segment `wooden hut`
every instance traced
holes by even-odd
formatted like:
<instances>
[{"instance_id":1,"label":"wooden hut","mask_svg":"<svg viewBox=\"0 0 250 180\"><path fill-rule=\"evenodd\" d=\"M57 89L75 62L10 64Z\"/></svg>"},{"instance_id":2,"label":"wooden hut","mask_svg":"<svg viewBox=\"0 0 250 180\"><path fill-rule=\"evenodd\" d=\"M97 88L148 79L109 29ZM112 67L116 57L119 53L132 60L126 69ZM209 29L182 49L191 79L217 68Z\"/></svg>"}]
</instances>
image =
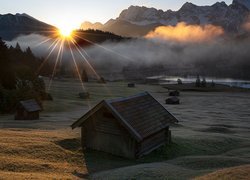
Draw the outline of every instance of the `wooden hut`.
<instances>
[{"instance_id":1,"label":"wooden hut","mask_svg":"<svg viewBox=\"0 0 250 180\"><path fill-rule=\"evenodd\" d=\"M15 120L35 120L39 119L39 112L42 110L40 106L37 102L36 100L32 99L31 100L21 101L19 103L17 107L15 116Z\"/></svg>"},{"instance_id":2,"label":"wooden hut","mask_svg":"<svg viewBox=\"0 0 250 180\"><path fill-rule=\"evenodd\" d=\"M105 84L106 84L106 80L102 77L101 76L98 80L98 83Z\"/></svg>"},{"instance_id":3,"label":"wooden hut","mask_svg":"<svg viewBox=\"0 0 250 180\"><path fill-rule=\"evenodd\" d=\"M167 98L165 102L167 104L180 104L180 99L175 96L173 97Z\"/></svg>"},{"instance_id":4,"label":"wooden hut","mask_svg":"<svg viewBox=\"0 0 250 180\"><path fill-rule=\"evenodd\" d=\"M128 83L128 87L130 88L134 88L135 87L135 83Z\"/></svg>"},{"instance_id":5,"label":"wooden hut","mask_svg":"<svg viewBox=\"0 0 250 180\"><path fill-rule=\"evenodd\" d=\"M78 120L70 126L73 128L81 127L81 137L83 148L88 148L97 150L128 158L137 158L149 153L163 145L169 143L171 140L171 132L169 129L170 124L178 122L176 118L170 113L156 100L148 93L144 92L130 97L114 99L115 100L103 100Z\"/></svg>"},{"instance_id":6,"label":"wooden hut","mask_svg":"<svg viewBox=\"0 0 250 180\"><path fill-rule=\"evenodd\" d=\"M90 97L90 96L89 92L81 92L80 94L79 92L79 97L82 99L89 99Z\"/></svg>"}]
</instances>

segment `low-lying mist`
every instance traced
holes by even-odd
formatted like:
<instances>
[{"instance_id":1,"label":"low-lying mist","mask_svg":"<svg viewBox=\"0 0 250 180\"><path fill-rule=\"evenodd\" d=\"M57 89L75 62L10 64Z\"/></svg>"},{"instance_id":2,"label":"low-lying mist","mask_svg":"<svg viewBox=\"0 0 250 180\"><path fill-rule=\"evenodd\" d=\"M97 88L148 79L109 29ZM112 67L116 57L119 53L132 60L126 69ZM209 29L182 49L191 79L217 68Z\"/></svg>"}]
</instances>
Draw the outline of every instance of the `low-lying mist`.
<instances>
[{"instance_id":1,"label":"low-lying mist","mask_svg":"<svg viewBox=\"0 0 250 180\"><path fill-rule=\"evenodd\" d=\"M111 42L106 42L102 44L85 47L86 54L82 49L80 54L77 49L72 46L74 57L78 64L84 64L85 68L88 66L82 56L83 54L96 71L104 76L108 74L122 73L131 78L135 78L161 74L172 75L196 75L198 74L207 76L239 78L250 79L250 48L250 42L249 38L239 39L241 38L217 38L223 31L216 29L213 27L208 27L204 29L198 29L201 33L202 40L188 41L183 41L158 37L152 39L152 32L149 38L134 39L129 41L119 43ZM34 54L40 57L47 57L53 47L52 44L54 40L49 40L45 42L47 38L39 35L31 35L27 36L22 36L7 44L14 46L18 42L22 48L26 48L30 46ZM74 67L72 55L69 48L65 47L63 50L62 60L61 62L72 65L66 67ZM56 59L59 48L59 43L48 60L53 63ZM205 35L209 31L208 35L210 35L208 39Z\"/></svg>"}]
</instances>

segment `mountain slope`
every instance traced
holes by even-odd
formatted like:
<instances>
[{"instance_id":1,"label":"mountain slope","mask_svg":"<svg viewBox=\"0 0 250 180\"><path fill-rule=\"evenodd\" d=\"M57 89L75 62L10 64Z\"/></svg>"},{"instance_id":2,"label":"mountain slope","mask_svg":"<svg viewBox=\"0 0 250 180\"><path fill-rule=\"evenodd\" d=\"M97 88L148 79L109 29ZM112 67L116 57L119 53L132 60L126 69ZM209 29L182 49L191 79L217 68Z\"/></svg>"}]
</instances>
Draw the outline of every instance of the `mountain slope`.
<instances>
[{"instance_id":1,"label":"mountain slope","mask_svg":"<svg viewBox=\"0 0 250 180\"><path fill-rule=\"evenodd\" d=\"M0 37L5 40L11 40L22 34L30 34L35 33L45 35L50 35L54 30L55 32L56 28L52 26L38 20L26 14L15 14L17 15L10 14L6 14L4 15L0 15Z\"/></svg>"},{"instance_id":2,"label":"mountain slope","mask_svg":"<svg viewBox=\"0 0 250 180\"><path fill-rule=\"evenodd\" d=\"M202 25L211 24L223 27L226 32L232 33L236 33L242 31L242 25L250 13L250 4L249 0L234 0L232 4L228 5L224 2L218 2L210 6L198 6L191 3L185 3L178 11L166 10L168 11L159 10L152 8L143 7L135 6L131 6L127 9L123 10L120 15L117 19L108 21L107 23L101 26L97 27L89 23L89 26L82 26L83 29L92 28L100 29L113 32L120 35L133 36L143 36L156 27L160 25L175 25L181 22L185 22L188 24L193 24Z\"/></svg>"},{"instance_id":3,"label":"mountain slope","mask_svg":"<svg viewBox=\"0 0 250 180\"><path fill-rule=\"evenodd\" d=\"M250 1L248 0L234 0L233 4L234 3L241 4L242 5L250 10Z\"/></svg>"}]
</instances>

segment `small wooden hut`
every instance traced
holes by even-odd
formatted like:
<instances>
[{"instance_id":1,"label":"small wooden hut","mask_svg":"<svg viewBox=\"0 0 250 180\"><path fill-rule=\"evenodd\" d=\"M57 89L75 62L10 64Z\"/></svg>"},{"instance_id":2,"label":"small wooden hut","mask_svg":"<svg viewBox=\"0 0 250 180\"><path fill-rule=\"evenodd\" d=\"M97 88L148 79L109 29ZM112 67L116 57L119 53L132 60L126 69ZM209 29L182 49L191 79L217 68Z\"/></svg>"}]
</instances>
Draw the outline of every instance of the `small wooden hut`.
<instances>
[{"instance_id":1,"label":"small wooden hut","mask_svg":"<svg viewBox=\"0 0 250 180\"><path fill-rule=\"evenodd\" d=\"M103 100L78 120L70 126L73 128L81 127L81 137L83 148L88 148L97 150L128 158L137 158L149 153L163 145L169 143L171 140L171 132L169 129L170 124L178 122L176 118L170 113L156 100L148 93L144 92L130 97L114 99L115 100Z\"/></svg>"},{"instance_id":2,"label":"small wooden hut","mask_svg":"<svg viewBox=\"0 0 250 180\"><path fill-rule=\"evenodd\" d=\"M130 88L134 88L135 87L135 83L128 83L128 87Z\"/></svg>"},{"instance_id":3,"label":"small wooden hut","mask_svg":"<svg viewBox=\"0 0 250 180\"><path fill-rule=\"evenodd\" d=\"M180 99L175 96L173 97L167 98L165 102L167 104L180 104Z\"/></svg>"},{"instance_id":4,"label":"small wooden hut","mask_svg":"<svg viewBox=\"0 0 250 180\"><path fill-rule=\"evenodd\" d=\"M106 80L102 77L101 76L98 80L98 83L102 84L106 84Z\"/></svg>"},{"instance_id":5,"label":"small wooden hut","mask_svg":"<svg viewBox=\"0 0 250 180\"><path fill-rule=\"evenodd\" d=\"M89 92L81 92L80 94L79 92L79 97L82 99L86 99L90 98L90 96Z\"/></svg>"},{"instance_id":6,"label":"small wooden hut","mask_svg":"<svg viewBox=\"0 0 250 180\"><path fill-rule=\"evenodd\" d=\"M16 110L15 116L15 120L35 120L39 119L39 113L42 109L39 104L38 104L36 100L32 99L31 100L21 101L19 103Z\"/></svg>"}]
</instances>

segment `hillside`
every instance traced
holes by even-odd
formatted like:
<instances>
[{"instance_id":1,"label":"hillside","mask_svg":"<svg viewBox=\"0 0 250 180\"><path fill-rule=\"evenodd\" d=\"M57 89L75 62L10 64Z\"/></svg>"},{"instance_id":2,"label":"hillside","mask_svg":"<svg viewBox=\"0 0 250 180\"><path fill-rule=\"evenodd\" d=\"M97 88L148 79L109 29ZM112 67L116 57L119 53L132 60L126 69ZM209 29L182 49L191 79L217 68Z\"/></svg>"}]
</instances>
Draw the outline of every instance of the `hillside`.
<instances>
[{"instance_id":1,"label":"hillside","mask_svg":"<svg viewBox=\"0 0 250 180\"><path fill-rule=\"evenodd\" d=\"M89 46L97 43L102 43L106 41L115 42L119 42L130 39L130 38L125 37L117 35L112 33L99 30L87 29L89 30L77 30L72 33L74 39L77 43L79 45L83 47L84 46Z\"/></svg>"},{"instance_id":2,"label":"hillside","mask_svg":"<svg viewBox=\"0 0 250 180\"><path fill-rule=\"evenodd\" d=\"M50 25L40 21L26 14L14 14L16 15L10 14L6 14L4 15L0 15L0 37L4 40L11 40L19 36L19 35L36 34L46 35L47 36L56 31L56 27Z\"/></svg>"}]
</instances>

